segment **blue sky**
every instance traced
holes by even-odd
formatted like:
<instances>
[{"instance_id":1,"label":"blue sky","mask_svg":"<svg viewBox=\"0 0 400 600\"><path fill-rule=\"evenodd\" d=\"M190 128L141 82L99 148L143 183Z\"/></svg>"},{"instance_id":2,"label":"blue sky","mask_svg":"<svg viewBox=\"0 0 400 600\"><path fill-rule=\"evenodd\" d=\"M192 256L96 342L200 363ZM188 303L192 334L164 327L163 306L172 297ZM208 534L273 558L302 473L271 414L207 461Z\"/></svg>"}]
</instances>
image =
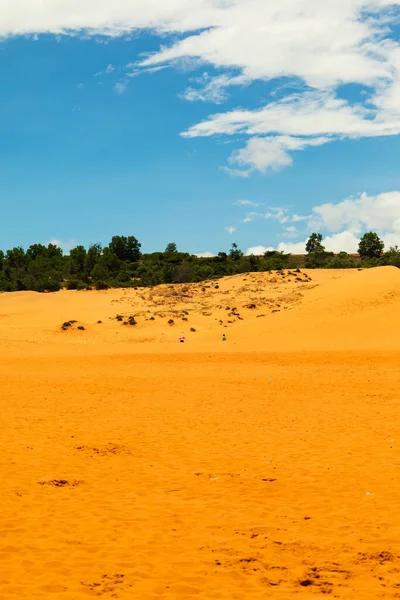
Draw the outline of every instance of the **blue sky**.
<instances>
[{"instance_id":1,"label":"blue sky","mask_svg":"<svg viewBox=\"0 0 400 600\"><path fill-rule=\"evenodd\" d=\"M362 16L359 8L371 8L372 0L363 0L326 2L324 13L319 14L317 0L302 0L305 14L296 17L296 1L287 0L287 15L265 9L263 1L253 0L251 11L243 0L226 3L197 0L189 13L183 1L171 0L171 14L166 15L153 3L116 1L120 16L105 12L100 23L94 2L84 0L69 14L62 1L55 0L50 15L39 1L31 0L20 14L11 9L0 35L1 98L0 187L2 210L0 244L2 248L56 240L66 249L75 244L107 243L113 234L136 235L146 252L162 249L173 240L181 250L197 253L217 253L235 241L245 250L261 252L270 247L299 252L311 230L323 231L329 249L353 251L363 231L375 228L389 245L400 244L400 54L398 29L387 29L387 21L395 23L400 15L398 1L380 1L373 25ZM337 48L335 26L344 33L342 45Z\"/></svg>"}]
</instances>

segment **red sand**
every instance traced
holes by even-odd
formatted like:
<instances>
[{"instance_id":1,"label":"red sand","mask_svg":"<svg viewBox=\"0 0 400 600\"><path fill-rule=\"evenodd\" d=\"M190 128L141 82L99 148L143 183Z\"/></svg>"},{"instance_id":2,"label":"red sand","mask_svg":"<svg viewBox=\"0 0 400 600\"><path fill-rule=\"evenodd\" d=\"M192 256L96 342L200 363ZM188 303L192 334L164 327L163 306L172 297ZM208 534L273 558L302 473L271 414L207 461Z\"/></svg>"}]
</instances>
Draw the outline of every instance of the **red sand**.
<instances>
[{"instance_id":1,"label":"red sand","mask_svg":"<svg viewBox=\"0 0 400 600\"><path fill-rule=\"evenodd\" d=\"M212 283L132 291L1 294L0 298L1 392L0 467L2 490L0 517L0 600L41 598L75 600L89 597L155 599L200 598L204 599L311 598L324 593L342 599L400 598L399 450L400 430L400 270L383 268L367 271L309 272L312 282L295 282L295 276L259 274L239 276ZM130 328L112 317L135 314L139 325ZM62 323L72 318L79 321L66 331L59 330ZM176 342L180 334L186 335L185 345Z\"/></svg>"}]
</instances>

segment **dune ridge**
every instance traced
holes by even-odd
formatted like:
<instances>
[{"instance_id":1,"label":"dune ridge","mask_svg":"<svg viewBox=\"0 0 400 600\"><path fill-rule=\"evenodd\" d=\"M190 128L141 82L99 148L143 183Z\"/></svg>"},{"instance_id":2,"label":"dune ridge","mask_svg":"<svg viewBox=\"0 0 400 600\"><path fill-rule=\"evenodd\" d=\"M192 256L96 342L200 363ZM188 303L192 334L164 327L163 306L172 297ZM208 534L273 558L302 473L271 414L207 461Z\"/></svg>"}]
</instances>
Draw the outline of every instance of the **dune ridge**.
<instances>
[{"instance_id":1,"label":"dune ridge","mask_svg":"<svg viewBox=\"0 0 400 600\"><path fill-rule=\"evenodd\" d=\"M21 340L34 347L57 347L59 352L75 351L75 346L84 346L87 351L130 352L137 346L139 352L170 351L182 335L186 337L185 351L292 351L305 350L398 349L400 326L397 316L400 305L400 271L393 266L366 270L328 271L253 273L195 284L167 285L148 288L100 291L65 291L45 295L32 292L0 294L0 338L2 343L21 352ZM68 331L61 331L62 323L77 321ZM227 335L229 344L220 345L223 332ZM136 326L123 325L132 315Z\"/></svg>"}]
</instances>

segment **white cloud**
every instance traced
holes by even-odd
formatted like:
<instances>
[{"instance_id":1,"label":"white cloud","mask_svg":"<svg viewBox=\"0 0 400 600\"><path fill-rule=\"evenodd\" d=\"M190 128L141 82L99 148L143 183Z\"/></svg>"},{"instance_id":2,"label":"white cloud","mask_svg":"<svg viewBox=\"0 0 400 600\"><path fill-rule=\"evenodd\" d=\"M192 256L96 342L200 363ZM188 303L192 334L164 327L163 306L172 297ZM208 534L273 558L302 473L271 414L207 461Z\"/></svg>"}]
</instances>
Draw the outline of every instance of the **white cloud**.
<instances>
[{"instance_id":1,"label":"white cloud","mask_svg":"<svg viewBox=\"0 0 400 600\"><path fill-rule=\"evenodd\" d=\"M125 92L127 88L127 84L122 82L117 82L114 86L114 90L115 90L117 94L121 95Z\"/></svg>"},{"instance_id":2,"label":"white cloud","mask_svg":"<svg viewBox=\"0 0 400 600\"><path fill-rule=\"evenodd\" d=\"M229 234L232 234L236 231L236 227L232 226L228 226L224 228Z\"/></svg>"},{"instance_id":3,"label":"white cloud","mask_svg":"<svg viewBox=\"0 0 400 600\"><path fill-rule=\"evenodd\" d=\"M386 248L396 245L400 245L400 191L392 191L370 196L364 192L355 197L351 197L335 204L331 203L323 204L313 207L310 215L291 215L286 207L276 208L266 215L260 215L256 213L249 213L248 222L260 216L266 217L270 213L278 222L283 223L288 221L300 223L304 222L308 232L312 231L327 232L323 239L323 244L327 250L336 253L343 251L350 253L357 253L360 237L367 231L376 231L383 240ZM308 233L301 242L280 242L277 247L278 250L295 254L301 254L305 252L305 246L308 238ZM282 229L281 237L296 237L300 235L297 228L290 225Z\"/></svg>"},{"instance_id":4,"label":"white cloud","mask_svg":"<svg viewBox=\"0 0 400 600\"><path fill-rule=\"evenodd\" d=\"M285 207L269 207L270 212L266 213L265 218L268 219L273 219L278 221L278 223L282 224L286 223L289 219L289 211L290 210Z\"/></svg>"},{"instance_id":5,"label":"white cloud","mask_svg":"<svg viewBox=\"0 0 400 600\"><path fill-rule=\"evenodd\" d=\"M305 252L305 246L306 242L301 241L301 242L292 243L288 242L282 242L278 244L277 249L285 253L296 254L304 254Z\"/></svg>"},{"instance_id":6,"label":"white cloud","mask_svg":"<svg viewBox=\"0 0 400 600\"><path fill-rule=\"evenodd\" d=\"M294 222L308 221L311 217L310 215L301 215L293 214L291 217L291 221Z\"/></svg>"},{"instance_id":7,"label":"white cloud","mask_svg":"<svg viewBox=\"0 0 400 600\"><path fill-rule=\"evenodd\" d=\"M183 0L171 0L162 4L156 0L116 0L112 3L107 0L54 0L50 2L39 0L20 0L11 4L6 0L1 0L1 10L0 35L4 36L48 33L70 35L81 31L93 35L121 36L138 29L155 29L164 33L189 31L203 26L207 27L212 26L217 13L221 11L212 7L207 0L191 0L189 4Z\"/></svg>"},{"instance_id":8,"label":"white cloud","mask_svg":"<svg viewBox=\"0 0 400 600\"><path fill-rule=\"evenodd\" d=\"M182 96L185 99L189 101L196 101L211 102L217 104L224 102L228 98L227 87L235 85L246 85L247 81L243 76L232 77L228 75L210 76L206 71L201 77L193 78L192 83L198 84L197 87L190 87L186 89Z\"/></svg>"},{"instance_id":9,"label":"white cloud","mask_svg":"<svg viewBox=\"0 0 400 600\"><path fill-rule=\"evenodd\" d=\"M369 83L378 77L390 74L386 64L379 59L383 51L372 53L379 45L373 36L379 24L360 20L361 9L377 9L397 4L396 0L381 2L374 0L326 0L322 3L318 0L250 0L234 0L230 2L195 2L192 13L194 19L198 10L198 29L206 18L212 28L189 36L151 56L143 62L147 65L169 62L184 58L196 58L219 67L240 69L249 79L273 79L285 73L300 78L313 87L334 86L338 81L351 82L355 80Z\"/></svg>"},{"instance_id":10,"label":"white cloud","mask_svg":"<svg viewBox=\"0 0 400 600\"><path fill-rule=\"evenodd\" d=\"M368 229L376 229L382 231L396 229L400 220L400 191L392 191L394 192L383 193L373 196L368 196L365 192L356 197L351 197L337 204L327 203L313 208L313 213L319 220L322 226L329 231L336 231L341 228L345 227L356 233Z\"/></svg>"},{"instance_id":11,"label":"white cloud","mask_svg":"<svg viewBox=\"0 0 400 600\"><path fill-rule=\"evenodd\" d=\"M290 218L289 209L284 207L268 206L268 213L252 212L248 212L242 223L249 223L258 219L272 219L279 222L281 225L288 222Z\"/></svg>"},{"instance_id":12,"label":"white cloud","mask_svg":"<svg viewBox=\"0 0 400 600\"><path fill-rule=\"evenodd\" d=\"M235 202L235 205L240 206L248 206L255 207L259 206L259 204L255 202L248 200L239 200Z\"/></svg>"},{"instance_id":13,"label":"white cloud","mask_svg":"<svg viewBox=\"0 0 400 600\"><path fill-rule=\"evenodd\" d=\"M80 83L76 84L76 86L78 89L82 89L84 88L84 84L83 83Z\"/></svg>"},{"instance_id":14,"label":"white cloud","mask_svg":"<svg viewBox=\"0 0 400 600\"><path fill-rule=\"evenodd\" d=\"M398 232L386 232L382 237L383 240L385 244L385 248L388 249L391 247L397 246L400 247L400 233Z\"/></svg>"},{"instance_id":15,"label":"white cloud","mask_svg":"<svg viewBox=\"0 0 400 600\"><path fill-rule=\"evenodd\" d=\"M46 245L51 244L63 249L64 252L69 252L72 248L76 247L77 244L75 240L62 240L54 238L47 242L46 241Z\"/></svg>"},{"instance_id":16,"label":"white cloud","mask_svg":"<svg viewBox=\"0 0 400 600\"><path fill-rule=\"evenodd\" d=\"M259 213L252 211L254 212L249 212L243 220L243 223L248 223L253 221L256 220L264 218L264 214L263 213Z\"/></svg>"},{"instance_id":17,"label":"white cloud","mask_svg":"<svg viewBox=\"0 0 400 600\"><path fill-rule=\"evenodd\" d=\"M327 251L337 253L344 251L350 253L356 253L358 248L360 236L355 235L354 232L345 230L339 233L333 234L324 238L323 243Z\"/></svg>"},{"instance_id":18,"label":"white cloud","mask_svg":"<svg viewBox=\"0 0 400 600\"><path fill-rule=\"evenodd\" d=\"M152 30L163 36L163 44L158 52L149 55L133 66L132 77L142 68L148 70L173 66L182 71L198 69L199 65L211 65L217 73L199 78L184 94L187 99L222 103L232 86L247 85L256 80L272 81L272 92L279 87L282 100L269 101L259 110L238 109L213 115L184 132L186 137L243 134L251 137L242 149L233 153L227 173L247 177L255 170L279 169L292 164L292 153L325 143L332 139L394 135L400 133L400 45L391 33L390 25L397 22L400 0L172 0L163 3L158 0L54 0L20 0L12 2L1 0L0 37L42 34L95 36L96 41L105 42L99 35L119 36L132 32ZM367 92L363 98L352 102L339 98L339 86L348 83L362 84ZM294 81L299 92L294 95L284 85ZM115 91L124 92L127 84L119 83ZM169 38L165 34L180 34Z\"/></svg>"},{"instance_id":19,"label":"white cloud","mask_svg":"<svg viewBox=\"0 0 400 600\"><path fill-rule=\"evenodd\" d=\"M288 226L290 227L285 227L283 231L283 237L287 238L291 238L299 236L298 235L298 230L293 226Z\"/></svg>"},{"instance_id":20,"label":"white cloud","mask_svg":"<svg viewBox=\"0 0 400 600\"><path fill-rule=\"evenodd\" d=\"M138 69L136 65L134 63L130 63L125 67L128 69L134 69L129 72L127 72L127 77L133 78L137 77L146 73L148 74L155 73L164 69L168 67L164 66L161 66L144 69L145 68L139 69Z\"/></svg>"},{"instance_id":21,"label":"white cloud","mask_svg":"<svg viewBox=\"0 0 400 600\"><path fill-rule=\"evenodd\" d=\"M297 136L323 136L319 143L325 143L329 141L331 136L337 136L341 135L351 137L386 135L397 132L400 127L400 112L397 120L383 119L381 114L373 109L358 105L350 106L345 100L335 97L331 90L327 91L316 90L287 96L283 99L269 104L257 110L242 110L238 109L213 115L208 119L192 127L182 135L186 137L205 137L217 134L225 134L229 135L243 133L250 135L271 135L290 136L282 139L282 144L288 145L290 149L297 149L297 145L302 142L307 142L308 138L302 138Z\"/></svg>"},{"instance_id":22,"label":"white cloud","mask_svg":"<svg viewBox=\"0 0 400 600\"><path fill-rule=\"evenodd\" d=\"M274 169L278 169L291 164L292 160L279 138L264 138L254 137L248 141L245 147L232 153L229 162L246 168L251 171L256 170L263 172L268 168Z\"/></svg>"},{"instance_id":23,"label":"white cloud","mask_svg":"<svg viewBox=\"0 0 400 600\"><path fill-rule=\"evenodd\" d=\"M268 207L270 212L262 213L253 211L248 213L247 214L243 221L245 223L251 222L255 220L264 219L269 219L276 220L279 224L283 224L288 222L290 218L289 211L286 207Z\"/></svg>"},{"instance_id":24,"label":"white cloud","mask_svg":"<svg viewBox=\"0 0 400 600\"><path fill-rule=\"evenodd\" d=\"M256 170L264 173L267 169L276 170L289 166L293 163L291 153L297 151L313 146L319 146L327 143L331 140L326 137L306 138L292 137L286 135L282 136L258 137L253 137L248 140L244 147L233 152L228 160L231 165L237 165L243 169L229 169L232 175L246 176ZM191 133L187 132L187 137L191 137Z\"/></svg>"},{"instance_id":25,"label":"white cloud","mask_svg":"<svg viewBox=\"0 0 400 600\"><path fill-rule=\"evenodd\" d=\"M250 175L250 170L233 169L225 166L220 169L228 173L231 177L235 177L248 178Z\"/></svg>"},{"instance_id":26,"label":"white cloud","mask_svg":"<svg viewBox=\"0 0 400 600\"><path fill-rule=\"evenodd\" d=\"M207 251L206 252L198 253L194 255L198 257L199 258L210 258L215 256L215 254L211 252Z\"/></svg>"},{"instance_id":27,"label":"white cloud","mask_svg":"<svg viewBox=\"0 0 400 600\"><path fill-rule=\"evenodd\" d=\"M356 235L353 231L344 230L344 231L328 236L323 239L323 244L327 251L337 253L343 251L349 253L357 253L361 235ZM284 251L285 253L300 254L304 254L307 240L306 238L303 242L291 243L281 242L278 246L278 250ZM383 240L388 250L391 246L400 245L400 233L387 232L380 235Z\"/></svg>"},{"instance_id":28,"label":"white cloud","mask_svg":"<svg viewBox=\"0 0 400 600\"><path fill-rule=\"evenodd\" d=\"M106 75L107 74L111 74L115 69L115 68L112 64L108 64L105 70Z\"/></svg>"},{"instance_id":29,"label":"white cloud","mask_svg":"<svg viewBox=\"0 0 400 600\"><path fill-rule=\"evenodd\" d=\"M336 98L332 91L326 92L315 91L290 96L257 110L236 110L214 115L183 133L183 137L207 137L215 135L229 135L244 134L251 136L243 148L231 155L229 162L247 168L251 171L257 170L264 173L267 169L277 170L291 165L293 161L291 153L313 146L320 146L343 137L354 138L394 135L400 133L400 83L398 109L388 112L376 106L368 107L358 105L350 106L346 101Z\"/></svg>"},{"instance_id":30,"label":"white cloud","mask_svg":"<svg viewBox=\"0 0 400 600\"><path fill-rule=\"evenodd\" d=\"M263 255L265 252L275 250L271 247L267 247L260 245L252 247L251 247L247 249L246 256L254 255L257 256Z\"/></svg>"}]
</instances>

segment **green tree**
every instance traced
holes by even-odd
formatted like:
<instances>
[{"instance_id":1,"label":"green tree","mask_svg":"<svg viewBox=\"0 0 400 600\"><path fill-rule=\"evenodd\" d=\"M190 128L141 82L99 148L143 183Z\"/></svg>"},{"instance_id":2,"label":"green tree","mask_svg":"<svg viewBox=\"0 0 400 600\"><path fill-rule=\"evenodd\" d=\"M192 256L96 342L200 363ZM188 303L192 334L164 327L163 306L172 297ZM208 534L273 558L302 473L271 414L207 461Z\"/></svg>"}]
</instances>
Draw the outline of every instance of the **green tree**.
<instances>
[{"instance_id":1,"label":"green tree","mask_svg":"<svg viewBox=\"0 0 400 600\"><path fill-rule=\"evenodd\" d=\"M8 266L13 269L24 269L27 264L27 257L25 252L23 248L19 247L14 247L13 249L7 250L6 255L6 261Z\"/></svg>"},{"instance_id":2,"label":"green tree","mask_svg":"<svg viewBox=\"0 0 400 600\"><path fill-rule=\"evenodd\" d=\"M42 244L33 244L28 248L26 252L26 256L31 260L35 260L39 258L47 258L48 256L48 250L46 246Z\"/></svg>"},{"instance_id":3,"label":"green tree","mask_svg":"<svg viewBox=\"0 0 400 600\"><path fill-rule=\"evenodd\" d=\"M99 260L100 263L105 265L109 270L111 274L117 274L121 268L121 259L109 248L104 248L102 255Z\"/></svg>"},{"instance_id":4,"label":"green tree","mask_svg":"<svg viewBox=\"0 0 400 600\"><path fill-rule=\"evenodd\" d=\"M251 272L255 272L259 271L260 266L260 262L259 257L254 255L255 254L251 254L248 258L248 263L249 271Z\"/></svg>"},{"instance_id":5,"label":"green tree","mask_svg":"<svg viewBox=\"0 0 400 600\"><path fill-rule=\"evenodd\" d=\"M11 281L4 272L5 271L0 271L0 292L8 292L15 291L16 289L14 282Z\"/></svg>"},{"instance_id":6,"label":"green tree","mask_svg":"<svg viewBox=\"0 0 400 600\"><path fill-rule=\"evenodd\" d=\"M13 249L7 250L5 260L5 272L11 282L12 288L18 291L27 289L26 288L24 281L27 272L27 268L29 260L23 248L19 247L14 247Z\"/></svg>"},{"instance_id":7,"label":"green tree","mask_svg":"<svg viewBox=\"0 0 400 600\"><path fill-rule=\"evenodd\" d=\"M88 249L85 261L85 276L87 277L91 274L93 269L99 260L102 254L102 248L100 244L93 244Z\"/></svg>"},{"instance_id":8,"label":"green tree","mask_svg":"<svg viewBox=\"0 0 400 600\"><path fill-rule=\"evenodd\" d=\"M231 248L229 254L230 259L234 261L237 261L241 259L244 255L242 251L242 250L239 249L237 243L233 242L235 243L232 243Z\"/></svg>"},{"instance_id":9,"label":"green tree","mask_svg":"<svg viewBox=\"0 0 400 600\"><path fill-rule=\"evenodd\" d=\"M69 268L70 274L81 279L85 279L85 266L87 258L87 251L83 245L80 245L72 249L71 249L69 257Z\"/></svg>"},{"instance_id":10,"label":"green tree","mask_svg":"<svg viewBox=\"0 0 400 600\"><path fill-rule=\"evenodd\" d=\"M24 279L24 287L27 289L39 292L52 292L59 291L61 286L61 273L60 269L53 265L53 261L46 258L39 258L31 261L28 267L27 273Z\"/></svg>"},{"instance_id":11,"label":"green tree","mask_svg":"<svg viewBox=\"0 0 400 600\"><path fill-rule=\"evenodd\" d=\"M176 253L178 252L176 243L171 242L171 243L168 244L165 250L165 253L169 254Z\"/></svg>"},{"instance_id":12,"label":"green tree","mask_svg":"<svg viewBox=\"0 0 400 600\"><path fill-rule=\"evenodd\" d=\"M51 259L54 258L61 258L63 255L63 250L55 244L50 243L47 247L47 258Z\"/></svg>"},{"instance_id":13,"label":"green tree","mask_svg":"<svg viewBox=\"0 0 400 600\"><path fill-rule=\"evenodd\" d=\"M361 239L359 245L358 252L361 258L380 258L383 252L384 248L384 243L379 237L376 233L371 231L372 232L365 233Z\"/></svg>"},{"instance_id":14,"label":"green tree","mask_svg":"<svg viewBox=\"0 0 400 600\"><path fill-rule=\"evenodd\" d=\"M110 251L112 251L120 260L125 261L135 262L139 260L141 255L140 249L141 245L137 239L133 236L126 237L124 236L113 236L109 246Z\"/></svg>"},{"instance_id":15,"label":"green tree","mask_svg":"<svg viewBox=\"0 0 400 600\"><path fill-rule=\"evenodd\" d=\"M91 273L91 277L92 277L94 282L96 283L101 282L106 282L110 275L110 273L108 269L105 264L101 263L97 263L94 267Z\"/></svg>"},{"instance_id":16,"label":"green tree","mask_svg":"<svg viewBox=\"0 0 400 600\"><path fill-rule=\"evenodd\" d=\"M324 251L325 247L322 245L322 241L323 237L321 233L312 233L308 240L306 244L306 251L307 253L311 253L317 251Z\"/></svg>"}]
</instances>

